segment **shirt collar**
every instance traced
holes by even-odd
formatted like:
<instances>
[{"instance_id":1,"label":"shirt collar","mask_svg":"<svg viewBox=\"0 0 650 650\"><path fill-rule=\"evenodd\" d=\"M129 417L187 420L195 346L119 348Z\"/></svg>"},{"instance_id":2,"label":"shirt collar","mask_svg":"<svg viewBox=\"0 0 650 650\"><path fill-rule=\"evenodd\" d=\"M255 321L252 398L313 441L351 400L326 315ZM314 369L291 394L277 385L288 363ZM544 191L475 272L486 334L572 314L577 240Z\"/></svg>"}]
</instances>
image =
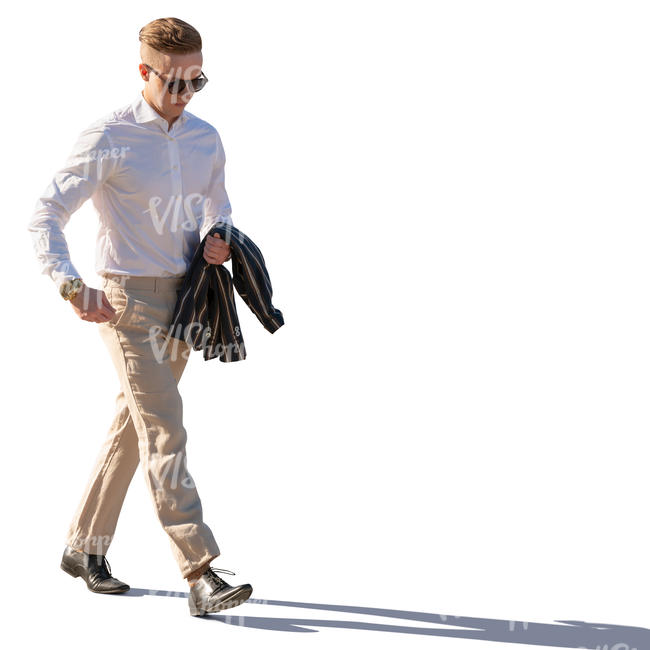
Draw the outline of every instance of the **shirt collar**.
<instances>
[{"instance_id":1,"label":"shirt collar","mask_svg":"<svg viewBox=\"0 0 650 650\"><path fill-rule=\"evenodd\" d=\"M158 123L163 130L168 133L169 126L167 120L160 115L146 100L141 92L132 104L133 114L137 123L146 123L153 122ZM183 126L189 117L185 109L172 125L171 130L177 130L179 126Z\"/></svg>"}]
</instances>

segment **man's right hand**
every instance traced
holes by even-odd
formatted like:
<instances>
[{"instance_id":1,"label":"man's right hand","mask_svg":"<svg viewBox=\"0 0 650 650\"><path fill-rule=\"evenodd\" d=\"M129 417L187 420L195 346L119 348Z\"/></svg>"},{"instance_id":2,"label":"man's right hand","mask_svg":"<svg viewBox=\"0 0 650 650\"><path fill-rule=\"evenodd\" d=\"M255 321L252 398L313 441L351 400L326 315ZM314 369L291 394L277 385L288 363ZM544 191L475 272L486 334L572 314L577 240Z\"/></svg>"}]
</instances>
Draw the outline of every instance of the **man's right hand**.
<instances>
[{"instance_id":1,"label":"man's right hand","mask_svg":"<svg viewBox=\"0 0 650 650\"><path fill-rule=\"evenodd\" d=\"M83 284L82 288L73 299L69 301L77 315L83 320L100 323L109 321L113 318L116 312L109 302L107 297L103 290L98 290Z\"/></svg>"}]
</instances>

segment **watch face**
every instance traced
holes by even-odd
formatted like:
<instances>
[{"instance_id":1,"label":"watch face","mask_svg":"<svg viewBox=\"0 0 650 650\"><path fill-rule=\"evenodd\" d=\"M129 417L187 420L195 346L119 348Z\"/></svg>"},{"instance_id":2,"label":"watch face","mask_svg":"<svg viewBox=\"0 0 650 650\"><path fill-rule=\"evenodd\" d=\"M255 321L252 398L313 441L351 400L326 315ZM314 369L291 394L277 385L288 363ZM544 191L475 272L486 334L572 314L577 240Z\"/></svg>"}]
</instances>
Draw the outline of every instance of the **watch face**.
<instances>
[{"instance_id":1,"label":"watch face","mask_svg":"<svg viewBox=\"0 0 650 650\"><path fill-rule=\"evenodd\" d=\"M75 279L67 281L61 285L60 292L63 298L67 300L70 296L72 292L76 289L81 287L81 280L76 278Z\"/></svg>"}]
</instances>

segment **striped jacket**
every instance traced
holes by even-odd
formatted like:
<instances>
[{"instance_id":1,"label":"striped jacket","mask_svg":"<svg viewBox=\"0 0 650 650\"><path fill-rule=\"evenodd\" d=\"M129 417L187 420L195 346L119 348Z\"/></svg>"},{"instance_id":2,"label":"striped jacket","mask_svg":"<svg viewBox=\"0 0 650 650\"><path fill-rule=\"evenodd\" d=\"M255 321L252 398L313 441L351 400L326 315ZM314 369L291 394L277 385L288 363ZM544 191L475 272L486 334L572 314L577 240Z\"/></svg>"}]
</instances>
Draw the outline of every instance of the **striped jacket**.
<instances>
[{"instance_id":1,"label":"striped jacket","mask_svg":"<svg viewBox=\"0 0 650 650\"><path fill-rule=\"evenodd\" d=\"M245 359L246 355L234 299L233 284L239 294L265 328L272 333L284 324L282 312L271 305L272 287L261 251L245 234L231 224L223 223L212 226L195 252L178 295L169 329L170 336L184 340L196 350L203 350L204 359L209 360L217 357L225 363ZM203 257L206 238L218 232L222 239L230 246L233 276L224 265L209 264Z\"/></svg>"}]
</instances>

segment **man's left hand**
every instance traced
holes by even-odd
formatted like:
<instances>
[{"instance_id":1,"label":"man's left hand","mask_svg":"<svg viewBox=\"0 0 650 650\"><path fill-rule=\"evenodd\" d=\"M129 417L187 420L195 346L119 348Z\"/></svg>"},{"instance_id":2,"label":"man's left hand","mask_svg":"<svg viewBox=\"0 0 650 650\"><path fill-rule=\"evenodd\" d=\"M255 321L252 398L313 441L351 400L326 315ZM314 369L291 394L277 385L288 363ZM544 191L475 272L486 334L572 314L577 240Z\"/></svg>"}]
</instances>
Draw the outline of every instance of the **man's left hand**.
<instances>
[{"instance_id":1,"label":"man's left hand","mask_svg":"<svg viewBox=\"0 0 650 650\"><path fill-rule=\"evenodd\" d=\"M229 259L231 256L230 246L223 241L218 233L214 233L213 235L208 235L206 239L203 254L204 259L211 264L222 264Z\"/></svg>"}]
</instances>

